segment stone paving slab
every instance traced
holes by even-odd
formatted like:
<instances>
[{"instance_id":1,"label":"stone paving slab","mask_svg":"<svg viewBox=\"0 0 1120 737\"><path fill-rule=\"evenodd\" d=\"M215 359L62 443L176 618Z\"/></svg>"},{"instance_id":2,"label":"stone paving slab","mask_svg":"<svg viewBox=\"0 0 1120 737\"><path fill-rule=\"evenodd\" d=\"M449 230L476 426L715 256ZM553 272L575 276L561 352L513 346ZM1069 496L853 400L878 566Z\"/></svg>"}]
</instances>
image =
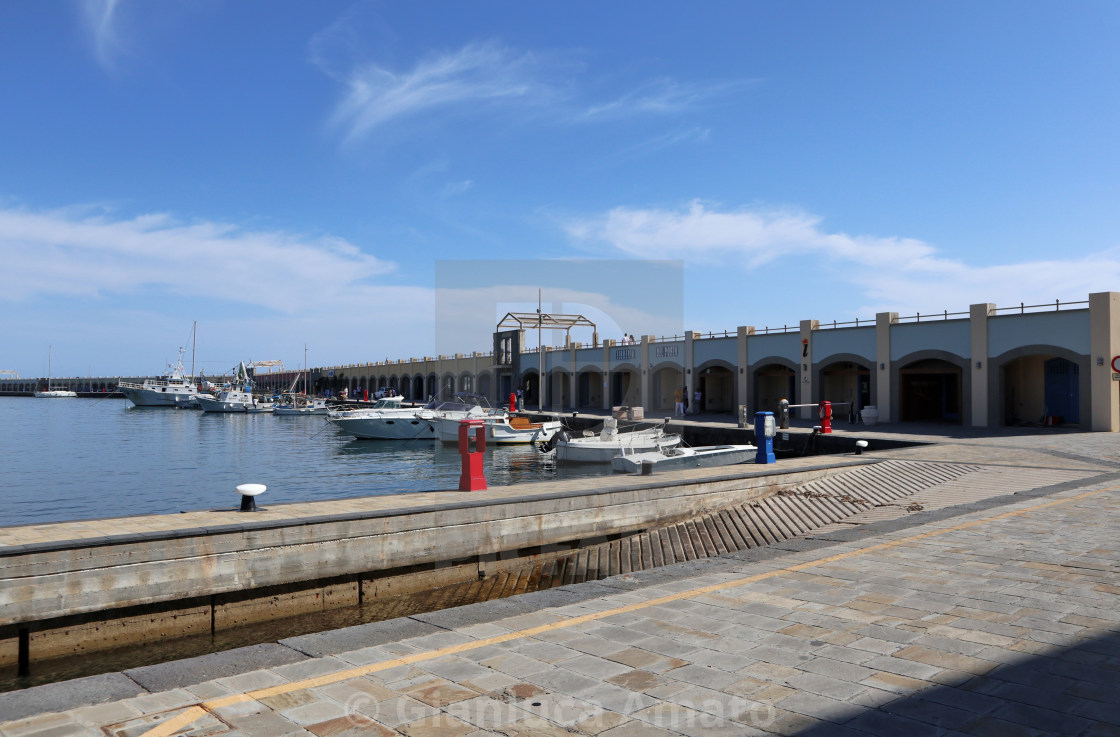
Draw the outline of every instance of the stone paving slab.
<instances>
[{"instance_id":1,"label":"stone paving slab","mask_svg":"<svg viewBox=\"0 0 1120 737\"><path fill-rule=\"evenodd\" d=\"M227 723L235 734L572 735L733 735L1120 734L1120 545L1115 542L1120 513L1120 486L1113 475L1106 483L1056 477L1046 490L921 512L864 526L866 534L855 539L790 541L765 556L730 555L666 568L640 586L625 586L626 576L571 588L588 596L536 599L530 614L521 606L494 608L490 617L445 615L381 628L307 636L321 657L197 684L55 713L12 715L0 699L1 736L115 734L113 725L127 724L130 736L184 713L181 735Z\"/></svg>"}]
</instances>

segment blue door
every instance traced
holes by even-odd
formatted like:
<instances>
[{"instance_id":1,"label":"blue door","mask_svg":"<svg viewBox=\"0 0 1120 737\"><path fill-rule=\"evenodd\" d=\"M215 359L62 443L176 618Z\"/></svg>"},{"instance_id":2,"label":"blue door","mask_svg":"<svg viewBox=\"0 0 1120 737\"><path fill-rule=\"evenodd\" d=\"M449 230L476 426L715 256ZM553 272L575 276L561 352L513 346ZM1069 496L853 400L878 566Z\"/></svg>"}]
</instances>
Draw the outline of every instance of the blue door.
<instances>
[{"instance_id":1,"label":"blue door","mask_svg":"<svg viewBox=\"0 0 1120 737\"><path fill-rule=\"evenodd\" d=\"M1079 424L1079 365L1063 358L1052 358L1044 362L1044 396L1046 407L1045 414L1060 417L1062 422L1070 424Z\"/></svg>"}]
</instances>

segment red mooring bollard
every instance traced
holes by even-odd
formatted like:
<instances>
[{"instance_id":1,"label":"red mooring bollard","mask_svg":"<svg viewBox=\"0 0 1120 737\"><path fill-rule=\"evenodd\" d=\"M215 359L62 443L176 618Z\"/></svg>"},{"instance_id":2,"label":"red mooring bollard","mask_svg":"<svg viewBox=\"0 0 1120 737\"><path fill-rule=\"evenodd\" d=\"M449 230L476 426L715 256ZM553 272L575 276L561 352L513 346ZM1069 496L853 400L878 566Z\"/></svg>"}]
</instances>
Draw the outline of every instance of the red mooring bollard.
<instances>
[{"instance_id":1,"label":"red mooring bollard","mask_svg":"<svg viewBox=\"0 0 1120 737\"><path fill-rule=\"evenodd\" d=\"M512 392L509 395L509 411L514 413L517 409L516 404L516 393Z\"/></svg>"},{"instance_id":2,"label":"red mooring bollard","mask_svg":"<svg viewBox=\"0 0 1120 737\"><path fill-rule=\"evenodd\" d=\"M459 485L459 491L486 490L487 486L484 473L483 462L485 451L485 435L486 431L484 419L465 419L460 421L459 428L458 446L462 461L462 470ZM470 447L470 434L473 429L475 437L475 447L473 452Z\"/></svg>"},{"instance_id":3,"label":"red mooring bollard","mask_svg":"<svg viewBox=\"0 0 1120 737\"><path fill-rule=\"evenodd\" d=\"M831 402L827 400L823 400L819 402L819 415L821 431L822 434L828 434L832 433L832 411Z\"/></svg>"}]
</instances>

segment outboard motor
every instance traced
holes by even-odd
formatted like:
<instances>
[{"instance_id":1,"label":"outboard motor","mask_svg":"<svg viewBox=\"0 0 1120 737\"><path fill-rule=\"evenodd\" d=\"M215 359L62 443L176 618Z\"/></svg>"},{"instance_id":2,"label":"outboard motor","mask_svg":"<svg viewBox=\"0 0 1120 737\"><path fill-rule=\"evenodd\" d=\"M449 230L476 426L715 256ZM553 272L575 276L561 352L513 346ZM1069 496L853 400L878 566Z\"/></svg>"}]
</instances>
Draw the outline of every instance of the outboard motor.
<instances>
[{"instance_id":1,"label":"outboard motor","mask_svg":"<svg viewBox=\"0 0 1120 737\"><path fill-rule=\"evenodd\" d=\"M540 443L538 446L538 450L543 453L552 452L556 447L560 441L568 441L570 437L566 429L561 427L548 441Z\"/></svg>"}]
</instances>

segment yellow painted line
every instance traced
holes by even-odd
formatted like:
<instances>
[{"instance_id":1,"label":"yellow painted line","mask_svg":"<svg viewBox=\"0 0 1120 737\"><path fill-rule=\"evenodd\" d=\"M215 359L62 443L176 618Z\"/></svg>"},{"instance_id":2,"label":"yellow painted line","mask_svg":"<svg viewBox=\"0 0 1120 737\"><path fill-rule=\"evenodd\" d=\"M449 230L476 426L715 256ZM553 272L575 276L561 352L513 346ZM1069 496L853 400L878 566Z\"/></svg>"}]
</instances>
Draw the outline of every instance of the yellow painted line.
<instances>
[{"instance_id":1,"label":"yellow painted line","mask_svg":"<svg viewBox=\"0 0 1120 737\"><path fill-rule=\"evenodd\" d=\"M180 714L144 733L143 737L168 737L178 731L188 726L207 713L205 709L199 706L192 706Z\"/></svg>"},{"instance_id":2,"label":"yellow painted line","mask_svg":"<svg viewBox=\"0 0 1120 737\"><path fill-rule=\"evenodd\" d=\"M331 684L398 667L431 660L513 640L525 638L609 617L736 587L862 555L896 547L992 522L1078 501L1119 489L1114 486L1036 505L948 527L921 533L733 580L666 595L616 608L569 618L564 620L491 637L343 670L311 678L227 696L205 702L144 733L141 737L168 737L201 717L209 710Z\"/></svg>"}]
</instances>

